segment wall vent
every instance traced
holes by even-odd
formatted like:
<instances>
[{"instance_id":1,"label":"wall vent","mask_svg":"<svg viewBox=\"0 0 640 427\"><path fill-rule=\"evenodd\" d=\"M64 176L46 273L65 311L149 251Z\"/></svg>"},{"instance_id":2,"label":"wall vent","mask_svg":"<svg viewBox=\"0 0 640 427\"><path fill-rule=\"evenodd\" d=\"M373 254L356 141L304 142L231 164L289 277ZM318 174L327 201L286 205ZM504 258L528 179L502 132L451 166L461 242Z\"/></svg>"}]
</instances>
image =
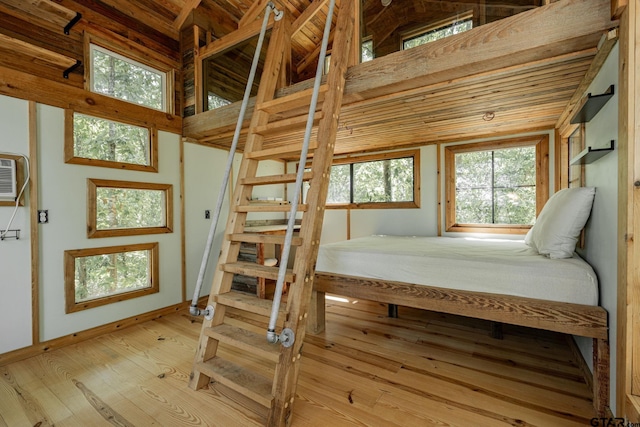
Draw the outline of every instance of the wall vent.
<instances>
[{"instance_id":1,"label":"wall vent","mask_svg":"<svg viewBox=\"0 0 640 427\"><path fill-rule=\"evenodd\" d=\"M11 198L15 199L17 195L16 165L16 161L12 159L0 158L0 198L6 199Z\"/></svg>"}]
</instances>

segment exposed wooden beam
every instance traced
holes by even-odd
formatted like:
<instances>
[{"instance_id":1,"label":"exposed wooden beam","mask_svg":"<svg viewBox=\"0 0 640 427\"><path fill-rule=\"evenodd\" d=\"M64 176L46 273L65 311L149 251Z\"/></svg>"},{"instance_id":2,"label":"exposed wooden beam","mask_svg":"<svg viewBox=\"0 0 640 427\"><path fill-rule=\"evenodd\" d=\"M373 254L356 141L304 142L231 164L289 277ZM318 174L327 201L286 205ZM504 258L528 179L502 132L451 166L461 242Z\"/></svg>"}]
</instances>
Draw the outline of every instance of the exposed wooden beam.
<instances>
[{"instance_id":1,"label":"exposed wooden beam","mask_svg":"<svg viewBox=\"0 0 640 427\"><path fill-rule=\"evenodd\" d=\"M616 20L620 18L624 10L628 5L628 0L611 0L611 16L613 20Z\"/></svg>"},{"instance_id":2,"label":"exposed wooden beam","mask_svg":"<svg viewBox=\"0 0 640 427\"><path fill-rule=\"evenodd\" d=\"M262 21L258 20L240 28L232 33L226 35L218 39L201 49L200 54L200 60L203 60L215 54L220 53L232 48L240 43L245 41L259 34L262 26ZM272 15L269 19L267 29L270 29L273 25L274 20Z\"/></svg>"},{"instance_id":3,"label":"exposed wooden beam","mask_svg":"<svg viewBox=\"0 0 640 427\"><path fill-rule=\"evenodd\" d=\"M238 28L242 27L256 20L264 11L269 0L256 0L249 9L243 16L238 23Z\"/></svg>"},{"instance_id":4,"label":"exposed wooden beam","mask_svg":"<svg viewBox=\"0 0 640 427\"><path fill-rule=\"evenodd\" d=\"M23 41L5 35L0 32L0 44L5 48L30 55L41 61L45 61L49 63L60 67L64 69L71 67L76 63L75 59L62 55Z\"/></svg>"},{"instance_id":5,"label":"exposed wooden beam","mask_svg":"<svg viewBox=\"0 0 640 427\"><path fill-rule=\"evenodd\" d=\"M314 0L294 22L292 26L292 37L295 37L296 33L297 33L327 4L329 0Z\"/></svg>"},{"instance_id":6,"label":"exposed wooden beam","mask_svg":"<svg viewBox=\"0 0 640 427\"><path fill-rule=\"evenodd\" d=\"M186 0L184 5L180 13L175 20L172 25L174 30L180 30L188 18L192 11L198 7L202 0Z\"/></svg>"},{"instance_id":7,"label":"exposed wooden beam","mask_svg":"<svg viewBox=\"0 0 640 427\"><path fill-rule=\"evenodd\" d=\"M158 129L181 134L182 126L182 118L174 115L144 107L78 88L65 84L51 81L47 79L0 66L0 94L32 101L61 108L70 108L90 114L98 114L102 117L111 118L118 121L118 117L126 116L135 118L151 125L155 125Z\"/></svg>"}]
</instances>

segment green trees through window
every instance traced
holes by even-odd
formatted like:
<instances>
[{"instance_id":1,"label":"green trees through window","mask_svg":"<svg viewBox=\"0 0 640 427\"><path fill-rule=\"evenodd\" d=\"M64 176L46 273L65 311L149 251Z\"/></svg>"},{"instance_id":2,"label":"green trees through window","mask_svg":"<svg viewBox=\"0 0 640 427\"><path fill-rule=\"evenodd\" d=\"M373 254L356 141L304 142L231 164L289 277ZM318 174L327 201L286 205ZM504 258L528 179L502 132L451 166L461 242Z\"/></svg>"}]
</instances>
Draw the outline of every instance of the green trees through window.
<instances>
[{"instance_id":1,"label":"green trees through window","mask_svg":"<svg viewBox=\"0 0 640 427\"><path fill-rule=\"evenodd\" d=\"M91 45L91 87L92 91L151 108L164 111L166 106L166 74L140 63L95 45Z\"/></svg>"},{"instance_id":2,"label":"green trees through window","mask_svg":"<svg viewBox=\"0 0 640 427\"><path fill-rule=\"evenodd\" d=\"M458 223L473 224L533 224L536 212L536 187L535 146L463 153L457 154L455 159L456 175L456 219Z\"/></svg>"},{"instance_id":3,"label":"green trees through window","mask_svg":"<svg viewBox=\"0 0 640 427\"><path fill-rule=\"evenodd\" d=\"M407 38L403 41L403 49L405 50L437 40L463 32L471 29L473 24L472 19L465 19L467 20L457 21L451 24L432 29L413 37Z\"/></svg>"},{"instance_id":4,"label":"green trees through window","mask_svg":"<svg viewBox=\"0 0 640 427\"><path fill-rule=\"evenodd\" d=\"M326 205L360 207L417 207L419 200L416 182L419 176L419 152L417 151L366 156L355 158L335 160L331 170L330 181Z\"/></svg>"}]
</instances>

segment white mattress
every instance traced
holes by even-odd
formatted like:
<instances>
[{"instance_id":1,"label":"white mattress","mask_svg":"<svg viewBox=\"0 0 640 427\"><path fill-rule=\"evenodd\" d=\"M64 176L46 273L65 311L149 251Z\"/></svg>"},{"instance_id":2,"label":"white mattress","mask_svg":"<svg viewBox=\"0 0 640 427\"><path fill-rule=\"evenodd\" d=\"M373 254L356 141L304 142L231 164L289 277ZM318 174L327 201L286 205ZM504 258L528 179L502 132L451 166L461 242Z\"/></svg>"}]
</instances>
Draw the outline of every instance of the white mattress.
<instances>
[{"instance_id":1,"label":"white mattress","mask_svg":"<svg viewBox=\"0 0 640 427\"><path fill-rule=\"evenodd\" d=\"M403 282L460 290L484 292L590 305L598 305L598 284L596 275L590 265L576 255L568 259L550 259L539 254L521 241L440 237L384 236L377 235L341 242L321 245L315 271Z\"/></svg>"}]
</instances>

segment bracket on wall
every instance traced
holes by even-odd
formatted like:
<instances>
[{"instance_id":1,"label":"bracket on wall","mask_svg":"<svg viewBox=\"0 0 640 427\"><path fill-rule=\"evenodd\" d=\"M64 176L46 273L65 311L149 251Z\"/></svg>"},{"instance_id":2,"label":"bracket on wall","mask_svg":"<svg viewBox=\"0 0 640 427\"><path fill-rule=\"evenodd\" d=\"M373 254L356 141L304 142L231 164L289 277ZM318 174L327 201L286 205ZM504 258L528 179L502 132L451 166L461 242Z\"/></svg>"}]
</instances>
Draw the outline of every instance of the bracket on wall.
<instances>
[{"instance_id":1,"label":"bracket on wall","mask_svg":"<svg viewBox=\"0 0 640 427\"><path fill-rule=\"evenodd\" d=\"M4 231L0 231L0 241L4 241L6 239L14 239L19 240L20 236L20 230L18 229L11 229Z\"/></svg>"},{"instance_id":2,"label":"bracket on wall","mask_svg":"<svg viewBox=\"0 0 640 427\"><path fill-rule=\"evenodd\" d=\"M71 28L82 18L82 14L78 12L77 11L75 17L70 20L68 24L64 27L64 34L69 35L70 33Z\"/></svg>"},{"instance_id":3,"label":"bracket on wall","mask_svg":"<svg viewBox=\"0 0 640 427\"><path fill-rule=\"evenodd\" d=\"M63 71L63 76L66 80L67 79L69 78L69 74L82 65L82 61L80 60L76 60L76 63L70 66L70 67Z\"/></svg>"}]
</instances>

